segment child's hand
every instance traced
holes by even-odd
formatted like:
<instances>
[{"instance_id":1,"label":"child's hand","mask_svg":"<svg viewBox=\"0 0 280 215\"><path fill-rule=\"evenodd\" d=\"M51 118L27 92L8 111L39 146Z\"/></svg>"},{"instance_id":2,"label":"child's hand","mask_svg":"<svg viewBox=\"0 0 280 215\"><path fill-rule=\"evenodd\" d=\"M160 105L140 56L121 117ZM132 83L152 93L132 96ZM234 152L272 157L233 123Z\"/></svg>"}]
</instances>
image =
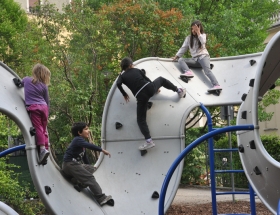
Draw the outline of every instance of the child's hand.
<instances>
[{"instance_id":1,"label":"child's hand","mask_svg":"<svg viewBox=\"0 0 280 215\"><path fill-rule=\"evenodd\" d=\"M110 159L111 155L108 151L107 151L103 149L102 150L102 151L104 154L109 156Z\"/></svg>"},{"instance_id":2,"label":"child's hand","mask_svg":"<svg viewBox=\"0 0 280 215\"><path fill-rule=\"evenodd\" d=\"M172 62L177 61L178 57L179 56L174 56L176 57L170 57L174 60L171 61L174 61Z\"/></svg>"},{"instance_id":3,"label":"child's hand","mask_svg":"<svg viewBox=\"0 0 280 215\"><path fill-rule=\"evenodd\" d=\"M199 26L195 24L194 29L194 30L198 36L201 34L200 31L200 27Z\"/></svg>"},{"instance_id":4,"label":"child's hand","mask_svg":"<svg viewBox=\"0 0 280 215\"><path fill-rule=\"evenodd\" d=\"M125 96L124 97L125 101L128 102L129 102L129 96L127 95Z\"/></svg>"}]
</instances>

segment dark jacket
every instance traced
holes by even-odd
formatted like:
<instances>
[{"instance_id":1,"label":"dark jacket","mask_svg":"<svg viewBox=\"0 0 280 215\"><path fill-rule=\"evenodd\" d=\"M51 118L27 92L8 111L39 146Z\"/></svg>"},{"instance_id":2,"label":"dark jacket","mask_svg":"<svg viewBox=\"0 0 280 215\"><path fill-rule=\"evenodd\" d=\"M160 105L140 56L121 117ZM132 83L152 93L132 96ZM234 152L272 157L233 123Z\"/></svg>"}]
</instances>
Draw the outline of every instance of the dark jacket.
<instances>
[{"instance_id":1,"label":"dark jacket","mask_svg":"<svg viewBox=\"0 0 280 215\"><path fill-rule=\"evenodd\" d=\"M151 80L146 76L144 72L139 69L135 68L130 68L120 74L117 81L117 86L118 88L121 92L123 96L126 96L127 94L122 87L122 84L125 84L132 92L134 96L135 96L138 91L146 84L151 82Z\"/></svg>"},{"instance_id":2,"label":"dark jacket","mask_svg":"<svg viewBox=\"0 0 280 215\"><path fill-rule=\"evenodd\" d=\"M87 158L83 155L85 155L85 149L88 149L96 151L102 151L102 148L88 142L83 138L79 136L78 136L74 138L67 149L64 155L63 161L66 162L74 161L73 160L73 158L77 160L83 159L84 162L87 162Z\"/></svg>"}]
</instances>

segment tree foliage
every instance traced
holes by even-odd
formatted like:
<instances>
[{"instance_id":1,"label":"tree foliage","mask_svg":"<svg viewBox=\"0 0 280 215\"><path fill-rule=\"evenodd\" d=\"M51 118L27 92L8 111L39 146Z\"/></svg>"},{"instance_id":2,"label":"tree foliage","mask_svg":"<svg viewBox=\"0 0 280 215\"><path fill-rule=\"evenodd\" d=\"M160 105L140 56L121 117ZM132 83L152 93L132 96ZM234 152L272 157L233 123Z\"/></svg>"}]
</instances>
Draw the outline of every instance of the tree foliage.
<instances>
[{"instance_id":1,"label":"tree foliage","mask_svg":"<svg viewBox=\"0 0 280 215\"><path fill-rule=\"evenodd\" d=\"M25 201L26 198L35 197L33 196L37 195L29 190L28 186L23 186L19 183L18 178L20 174L19 173L15 173L14 169L19 167L9 163L8 157L4 158L0 158L0 201L2 201L9 205L13 205L15 210L24 214L29 215L36 213L40 207L42 210L42 204L37 205L37 208L30 207L30 204ZM8 137L17 137L20 135L20 131L17 125L10 119L6 116L0 113L0 147L3 151L8 148Z\"/></svg>"},{"instance_id":2,"label":"tree foliage","mask_svg":"<svg viewBox=\"0 0 280 215\"><path fill-rule=\"evenodd\" d=\"M119 41L121 45L120 49L125 55L129 56L133 59L139 59L147 57L168 57L173 56L178 47L175 44L175 40L179 35L183 39L182 35L180 35L180 29L183 25L185 21L181 12L174 8L165 12L159 8L157 4L151 2L139 1L136 3L131 0L126 0L124 1L120 1L110 5L105 5L100 9L100 14L105 15L112 23L112 28L119 34Z\"/></svg>"},{"instance_id":3,"label":"tree foliage","mask_svg":"<svg viewBox=\"0 0 280 215\"><path fill-rule=\"evenodd\" d=\"M279 90L274 88L274 89L267 91L267 93L263 97L262 101L259 102L258 107L258 117L259 121L270 121L272 118L274 114L274 112L269 112L265 109L271 105L275 105L279 103L280 93L280 91ZM275 82L275 86L280 86L280 81L279 79Z\"/></svg>"},{"instance_id":4,"label":"tree foliage","mask_svg":"<svg viewBox=\"0 0 280 215\"><path fill-rule=\"evenodd\" d=\"M16 3L12 0L1 0L0 3L0 18L1 16L0 23L0 60L8 64L13 61L18 61L20 58L19 53L17 47L17 40L20 34L25 30L25 26L27 25L27 16L25 12L21 9L20 5Z\"/></svg>"},{"instance_id":5,"label":"tree foliage","mask_svg":"<svg viewBox=\"0 0 280 215\"><path fill-rule=\"evenodd\" d=\"M168 0L157 0L159 3L161 8L170 10L172 8L178 8L189 20L193 20L197 19L201 20L207 33L211 38L215 38L214 41L208 40L209 50L212 57L219 57L232 56L253 53L263 51L264 47L263 41L264 41L268 33L265 31L272 25L271 14L279 13L279 8L280 6L278 1L270 0L259 0L253 1L249 0L235 1L229 1L221 0L223 1L209 0L194 0L186 1L180 0L176 1ZM186 24L188 34L191 21Z\"/></svg>"},{"instance_id":6,"label":"tree foliage","mask_svg":"<svg viewBox=\"0 0 280 215\"><path fill-rule=\"evenodd\" d=\"M51 119L48 127L51 134L51 143L55 146L58 153L62 153L71 140L70 129L73 122L78 121L88 122L92 129L92 134L91 139L99 145L101 117L106 97L109 87L114 79L109 79L116 76L114 68L118 67L118 41L117 33L112 30L111 22L107 20L82 1L74 1L63 9L63 13L57 13L51 4L42 6L37 10L36 19L42 33L43 37L50 48L52 58L50 65L52 74L51 81L51 86L49 87L51 102Z\"/></svg>"}]
</instances>

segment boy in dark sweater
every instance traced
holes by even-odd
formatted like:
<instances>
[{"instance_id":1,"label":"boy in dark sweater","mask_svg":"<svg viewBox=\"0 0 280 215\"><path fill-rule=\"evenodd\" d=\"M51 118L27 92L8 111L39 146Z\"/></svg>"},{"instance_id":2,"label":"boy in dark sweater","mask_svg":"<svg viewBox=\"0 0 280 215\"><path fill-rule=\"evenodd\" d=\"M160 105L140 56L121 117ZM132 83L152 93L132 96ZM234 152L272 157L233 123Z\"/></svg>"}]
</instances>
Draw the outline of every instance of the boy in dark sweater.
<instances>
[{"instance_id":1,"label":"boy in dark sweater","mask_svg":"<svg viewBox=\"0 0 280 215\"><path fill-rule=\"evenodd\" d=\"M85 163L81 162L85 160L85 148L97 151L102 152L110 157L111 155L109 152L85 140L88 138L90 130L87 124L83 122L79 122L73 124L71 131L74 137L74 138L69 146L66 151L63 159L62 168L63 173L68 177L72 177L78 181L82 184L89 187L98 203L102 206L112 199L111 195L107 196L103 193L101 188L97 182L93 174L95 170L94 166L87 164L83 164Z\"/></svg>"}]
</instances>

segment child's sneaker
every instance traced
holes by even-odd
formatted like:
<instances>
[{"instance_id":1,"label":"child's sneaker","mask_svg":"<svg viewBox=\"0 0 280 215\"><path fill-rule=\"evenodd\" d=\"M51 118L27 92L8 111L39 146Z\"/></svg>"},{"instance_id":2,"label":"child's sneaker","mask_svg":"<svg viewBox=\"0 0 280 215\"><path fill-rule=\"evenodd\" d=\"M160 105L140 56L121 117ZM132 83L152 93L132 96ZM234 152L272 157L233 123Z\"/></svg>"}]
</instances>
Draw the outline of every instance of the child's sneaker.
<instances>
[{"instance_id":1,"label":"child's sneaker","mask_svg":"<svg viewBox=\"0 0 280 215\"><path fill-rule=\"evenodd\" d=\"M178 94L180 98L184 98L186 94L186 89L184 88L178 88Z\"/></svg>"},{"instance_id":2,"label":"child's sneaker","mask_svg":"<svg viewBox=\"0 0 280 215\"><path fill-rule=\"evenodd\" d=\"M208 90L208 91L215 90L222 90L222 87L219 85L215 85L215 86L209 89Z\"/></svg>"},{"instance_id":3,"label":"child's sneaker","mask_svg":"<svg viewBox=\"0 0 280 215\"><path fill-rule=\"evenodd\" d=\"M50 153L48 150L44 149L39 155L39 164L47 163L46 162L46 161Z\"/></svg>"},{"instance_id":4,"label":"child's sneaker","mask_svg":"<svg viewBox=\"0 0 280 215\"><path fill-rule=\"evenodd\" d=\"M99 203L101 206L105 204L110 200L113 198L111 197L113 196L109 195L105 197L104 200L103 200Z\"/></svg>"},{"instance_id":5,"label":"child's sneaker","mask_svg":"<svg viewBox=\"0 0 280 215\"><path fill-rule=\"evenodd\" d=\"M139 147L139 150L146 150L154 147L155 145L153 141L149 142L147 142Z\"/></svg>"},{"instance_id":6,"label":"child's sneaker","mask_svg":"<svg viewBox=\"0 0 280 215\"><path fill-rule=\"evenodd\" d=\"M181 74L181 76L185 76L190 78L195 76L193 75L192 71L188 70L190 71L185 71L185 73Z\"/></svg>"}]
</instances>

